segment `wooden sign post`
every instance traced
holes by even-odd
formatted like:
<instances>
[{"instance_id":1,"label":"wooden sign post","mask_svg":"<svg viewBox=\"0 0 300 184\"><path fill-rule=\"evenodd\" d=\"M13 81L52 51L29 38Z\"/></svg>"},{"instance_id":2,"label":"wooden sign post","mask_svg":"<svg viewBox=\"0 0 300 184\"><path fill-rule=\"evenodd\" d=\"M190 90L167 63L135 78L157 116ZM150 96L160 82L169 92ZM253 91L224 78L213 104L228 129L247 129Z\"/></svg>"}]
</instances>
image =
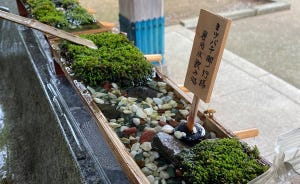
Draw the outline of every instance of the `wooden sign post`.
<instances>
[{"instance_id":1,"label":"wooden sign post","mask_svg":"<svg viewBox=\"0 0 300 184\"><path fill-rule=\"evenodd\" d=\"M190 57L189 63L185 80L184 85L189 90L194 93L192 105L187 124L187 127L191 133L192 132L194 125L195 116L198 111L199 103L200 99L207 103L209 103L212 92L214 84L220 64L226 41L231 23L231 20L220 16L206 10L201 9L193 45Z\"/></svg>"}]
</instances>

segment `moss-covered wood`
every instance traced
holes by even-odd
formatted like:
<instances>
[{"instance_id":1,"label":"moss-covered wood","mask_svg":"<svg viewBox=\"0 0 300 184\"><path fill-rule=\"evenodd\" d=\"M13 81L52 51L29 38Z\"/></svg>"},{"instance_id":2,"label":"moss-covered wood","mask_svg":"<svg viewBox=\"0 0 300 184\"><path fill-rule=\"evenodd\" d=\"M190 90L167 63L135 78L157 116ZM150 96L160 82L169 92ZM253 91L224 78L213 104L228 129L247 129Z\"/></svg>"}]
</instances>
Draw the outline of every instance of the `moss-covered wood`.
<instances>
[{"instance_id":1,"label":"moss-covered wood","mask_svg":"<svg viewBox=\"0 0 300 184\"><path fill-rule=\"evenodd\" d=\"M257 148L252 149L247 146L243 144L238 140L234 138L230 139L225 137L224 139L212 140L205 140L201 142L192 148L190 152L186 152L182 154L184 175L187 181L191 183L197 183L201 184L212 183L216 184L233 183L238 184L247 183L261 174L266 171L268 167L263 165L258 162L259 157L259 153Z\"/></svg>"},{"instance_id":2,"label":"moss-covered wood","mask_svg":"<svg viewBox=\"0 0 300 184\"><path fill-rule=\"evenodd\" d=\"M30 6L31 15L36 19L43 23L59 28L67 30L80 28L82 26L86 25L95 24L96 22L93 16L87 13L85 9L81 7L77 1L73 0L52 0L54 1L48 0L27 0L26 3Z\"/></svg>"},{"instance_id":3,"label":"moss-covered wood","mask_svg":"<svg viewBox=\"0 0 300 184\"><path fill-rule=\"evenodd\" d=\"M90 49L86 47L66 42L61 45L62 53L68 60L76 78L82 80L86 85L95 86L106 81L115 82L124 86L135 85L139 85L146 81L152 75L152 65L147 62L140 50L122 34L115 34L108 32L104 33L85 35L81 36L85 38L93 41L98 48L97 50Z\"/></svg>"}]
</instances>

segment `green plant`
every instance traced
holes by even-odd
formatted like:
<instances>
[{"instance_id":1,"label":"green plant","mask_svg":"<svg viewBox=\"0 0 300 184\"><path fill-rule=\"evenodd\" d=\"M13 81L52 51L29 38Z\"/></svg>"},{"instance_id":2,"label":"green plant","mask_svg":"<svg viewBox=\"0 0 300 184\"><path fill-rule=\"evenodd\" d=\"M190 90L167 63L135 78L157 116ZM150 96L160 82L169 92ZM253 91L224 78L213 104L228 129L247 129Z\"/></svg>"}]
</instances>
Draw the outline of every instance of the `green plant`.
<instances>
[{"instance_id":1,"label":"green plant","mask_svg":"<svg viewBox=\"0 0 300 184\"><path fill-rule=\"evenodd\" d=\"M50 0L27 0L26 2L30 7L33 17L43 23L63 29L72 29L77 28L83 25L88 25L95 24L96 22L93 16L89 14L85 9L81 7L77 1L73 0L54 0L54 2Z\"/></svg>"},{"instance_id":2,"label":"green plant","mask_svg":"<svg viewBox=\"0 0 300 184\"><path fill-rule=\"evenodd\" d=\"M61 47L62 53L71 64L71 66L76 78L83 80L85 84L95 86L105 81L116 82L123 86L134 85L138 85L151 77L152 71L152 65L148 63L141 52L122 34L115 34L108 32L102 33L86 35L82 35L83 38L89 39L94 42L98 49L96 50L91 49L68 42L62 42Z\"/></svg>"},{"instance_id":3,"label":"green plant","mask_svg":"<svg viewBox=\"0 0 300 184\"><path fill-rule=\"evenodd\" d=\"M246 183L266 171L268 167L262 165L257 162L258 156L257 147L254 152L248 147L245 149L245 145L241 144L238 139L232 138L233 139L225 138L227 139L209 140L204 140L198 144L188 152L183 153L181 156L183 160L182 165L184 171L184 175L189 182L194 183L212 183L217 184L232 183L237 184L242 183ZM244 151L248 150L247 152Z\"/></svg>"}]
</instances>

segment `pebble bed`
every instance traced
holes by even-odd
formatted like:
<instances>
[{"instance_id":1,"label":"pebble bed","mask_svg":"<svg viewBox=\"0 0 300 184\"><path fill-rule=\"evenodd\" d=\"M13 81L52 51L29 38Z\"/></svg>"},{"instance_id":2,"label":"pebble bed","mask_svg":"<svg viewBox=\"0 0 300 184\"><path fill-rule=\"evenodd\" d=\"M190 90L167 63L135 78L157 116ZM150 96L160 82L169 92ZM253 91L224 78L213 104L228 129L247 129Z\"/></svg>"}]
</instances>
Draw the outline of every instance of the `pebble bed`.
<instances>
[{"instance_id":1,"label":"pebble bed","mask_svg":"<svg viewBox=\"0 0 300 184\"><path fill-rule=\"evenodd\" d=\"M109 87L96 89L89 87L87 87L93 99L98 105L100 110L103 105L108 104L116 110L111 112L112 113L120 112L120 116L114 118L108 119L109 124L114 130L128 150L130 154L134 159L148 179L150 183L163 183L185 183L180 170L160 157L159 153L153 150L151 142L156 133L161 132L174 135L178 140L186 136L185 132L175 131L174 133L174 128L182 121L186 120L191 106L183 99L177 97L171 89L170 90L165 82L159 82L152 80L147 83L148 87L157 91L156 96L143 98L137 97L132 97L128 96L127 92L119 88L116 83L109 84ZM209 132L209 137L214 139L215 135L214 132ZM202 124L199 118L196 122ZM103 112L106 117L105 111Z\"/></svg>"}]
</instances>

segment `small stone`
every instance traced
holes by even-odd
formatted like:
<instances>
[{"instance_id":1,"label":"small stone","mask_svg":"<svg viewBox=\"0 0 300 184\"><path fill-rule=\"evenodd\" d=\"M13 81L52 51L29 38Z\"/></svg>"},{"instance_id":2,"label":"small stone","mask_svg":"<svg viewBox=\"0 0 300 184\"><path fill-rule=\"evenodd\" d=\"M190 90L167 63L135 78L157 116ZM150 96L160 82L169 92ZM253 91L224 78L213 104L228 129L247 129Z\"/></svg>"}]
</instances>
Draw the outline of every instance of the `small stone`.
<instances>
[{"instance_id":1,"label":"small stone","mask_svg":"<svg viewBox=\"0 0 300 184\"><path fill-rule=\"evenodd\" d=\"M123 144L130 144L130 140L127 138L123 137L121 138L120 139Z\"/></svg>"},{"instance_id":2,"label":"small stone","mask_svg":"<svg viewBox=\"0 0 300 184\"><path fill-rule=\"evenodd\" d=\"M143 119L147 118L147 114L145 113L144 113L142 109L138 108L136 112L136 115L141 118L145 118Z\"/></svg>"},{"instance_id":3,"label":"small stone","mask_svg":"<svg viewBox=\"0 0 300 184\"><path fill-rule=\"evenodd\" d=\"M189 113L189 111L187 110L179 110L179 111L185 118Z\"/></svg>"},{"instance_id":4,"label":"small stone","mask_svg":"<svg viewBox=\"0 0 300 184\"><path fill-rule=\"evenodd\" d=\"M117 122L124 122L124 118L118 118Z\"/></svg>"},{"instance_id":5,"label":"small stone","mask_svg":"<svg viewBox=\"0 0 300 184\"><path fill-rule=\"evenodd\" d=\"M131 150L131 151L138 150L140 147L140 143L136 143L132 145Z\"/></svg>"},{"instance_id":6,"label":"small stone","mask_svg":"<svg viewBox=\"0 0 300 184\"><path fill-rule=\"evenodd\" d=\"M147 168L148 168L153 171L157 170L157 166L152 162L145 165Z\"/></svg>"},{"instance_id":7,"label":"small stone","mask_svg":"<svg viewBox=\"0 0 300 184\"><path fill-rule=\"evenodd\" d=\"M153 121L152 120L150 124L154 126L157 126L158 125L158 121L154 120Z\"/></svg>"},{"instance_id":8,"label":"small stone","mask_svg":"<svg viewBox=\"0 0 300 184\"><path fill-rule=\"evenodd\" d=\"M161 126L157 126L154 128L156 132L161 132L162 131L162 127Z\"/></svg>"},{"instance_id":9,"label":"small stone","mask_svg":"<svg viewBox=\"0 0 300 184\"><path fill-rule=\"evenodd\" d=\"M181 170L180 169L176 169L175 172L176 176L181 177L183 176L183 174Z\"/></svg>"},{"instance_id":10,"label":"small stone","mask_svg":"<svg viewBox=\"0 0 300 184\"><path fill-rule=\"evenodd\" d=\"M150 153L148 152L143 152L143 156L147 158L150 157Z\"/></svg>"},{"instance_id":11,"label":"small stone","mask_svg":"<svg viewBox=\"0 0 300 184\"><path fill-rule=\"evenodd\" d=\"M114 89L118 89L118 85L115 83L111 83L111 84Z\"/></svg>"},{"instance_id":12,"label":"small stone","mask_svg":"<svg viewBox=\"0 0 300 184\"><path fill-rule=\"evenodd\" d=\"M161 87L165 88L166 87L166 83L164 82L157 82L157 84L160 88Z\"/></svg>"},{"instance_id":13,"label":"small stone","mask_svg":"<svg viewBox=\"0 0 300 184\"><path fill-rule=\"evenodd\" d=\"M184 132L179 131L175 131L174 134L174 136L178 139L183 139L181 138L186 137L186 133Z\"/></svg>"},{"instance_id":14,"label":"small stone","mask_svg":"<svg viewBox=\"0 0 300 184\"><path fill-rule=\"evenodd\" d=\"M143 142L140 147L145 151L150 151L152 149L151 142Z\"/></svg>"},{"instance_id":15,"label":"small stone","mask_svg":"<svg viewBox=\"0 0 300 184\"><path fill-rule=\"evenodd\" d=\"M160 178L165 179L169 179L170 177L170 176L167 171L161 171L160 174Z\"/></svg>"},{"instance_id":16,"label":"small stone","mask_svg":"<svg viewBox=\"0 0 300 184\"><path fill-rule=\"evenodd\" d=\"M93 93L92 97L99 98L101 98L107 96L107 94L106 93L96 92L94 93Z\"/></svg>"},{"instance_id":17,"label":"small stone","mask_svg":"<svg viewBox=\"0 0 300 184\"><path fill-rule=\"evenodd\" d=\"M165 116L161 116L160 121L165 122L167 121Z\"/></svg>"},{"instance_id":18,"label":"small stone","mask_svg":"<svg viewBox=\"0 0 300 184\"><path fill-rule=\"evenodd\" d=\"M87 88L90 92L92 94L96 93L95 89L91 88L93 87L87 86Z\"/></svg>"},{"instance_id":19,"label":"small stone","mask_svg":"<svg viewBox=\"0 0 300 184\"><path fill-rule=\"evenodd\" d=\"M123 112L125 114L132 114L132 111L128 109L124 109Z\"/></svg>"},{"instance_id":20,"label":"small stone","mask_svg":"<svg viewBox=\"0 0 300 184\"><path fill-rule=\"evenodd\" d=\"M151 151L149 152L151 156L155 159L159 158L159 153L155 151Z\"/></svg>"},{"instance_id":21,"label":"small stone","mask_svg":"<svg viewBox=\"0 0 300 184\"><path fill-rule=\"evenodd\" d=\"M135 102L137 99L138 98L128 97L127 101L128 100L130 102Z\"/></svg>"},{"instance_id":22,"label":"small stone","mask_svg":"<svg viewBox=\"0 0 300 184\"><path fill-rule=\"evenodd\" d=\"M109 125L111 127L114 129L121 127L121 125L114 122L110 122Z\"/></svg>"},{"instance_id":23,"label":"small stone","mask_svg":"<svg viewBox=\"0 0 300 184\"><path fill-rule=\"evenodd\" d=\"M168 96L166 96L162 98L162 101L165 103L167 103L171 101L172 99L172 97Z\"/></svg>"},{"instance_id":24,"label":"small stone","mask_svg":"<svg viewBox=\"0 0 300 184\"><path fill-rule=\"evenodd\" d=\"M148 177L147 175L147 178L151 184L154 184L155 180L155 179L153 175L149 175Z\"/></svg>"},{"instance_id":25,"label":"small stone","mask_svg":"<svg viewBox=\"0 0 300 184\"><path fill-rule=\"evenodd\" d=\"M164 179L162 179L161 182L161 184L167 184L166 180Z\"/></svg>"},{"instance_id":26,"label":"small stone","mask_svg":"<svg viewBox=\"0 0 300 184\"><path fill-rule=\"evenodd\" d=\"M173 127L169 125L166 125L162 127L162 131L169 134L173 133L174 129Z\"/></svg>"},{"instance_id":27,"label":"small stone","mask_svg":"<svg viewBox=\"0 0 300 184\"><path fill-rule=\"evenodd\" d=\"M134 150L130 152L130 154L132 157L133 158L137 155L142 153L143 152L141 148L136 149L138 150Z\"/></svg>"},{"instance_id":28,"label":"small stone","mask_svg":"<svg viewBox=\"0 0 300 184\"><path fill-rule=\"evenodd\" d=\"M159 172L158 171L154 171L153 173L153 177L154 176L159 178Z\"/></svg>"},{"instance_id":29,"label":"small stone","mask_svg":"<svg viewBox=\"0 0 300 184\"><path fill-rule=\"evenodd\" d=\"M164 109L164 110L168 109L172 109L172 105L168 104L163 104L160 108L160 109Z\"/></svg>"},{"instance_id":30,"label":"small stone","mask_svg":"<svg viewBox=\"0 0 300 184\"><path fill-rule=\"evenodd\" d=\"M155 131L151 130L147 130L143 131L143 132L140 138L140 143L149 142L151 142L153 138L156 133Z\"/></svg>"},{"instance_id":31,"label":"small stone","mask_svg":"<svg viewBox=\"0 0 300 184\"><path fill-rule=\"evenodd\" d=\"M158 168L158 172L160 172L167 169L168 167L168 165L164 165L164 166Z\"/></svg>"},{"instance_id":32,"label":"small stone","mask_svg":"<svg viewBox=\"0 0 300 184\"><path fill-rule=\"evenodd\" d=\"M153 98L154 103L157 105L162 105L163 104L163 100L159 98Z\"/></svg>"},{"instance_id":33,"label":"small stone","mask_svg":"<svg viewBox=\"0 0 300 184\"><path fill-rule=\"evenodd\" d=\"M92 99L98 104L104 104L105 103L103 99L97 98L96 97Z\"/></svg>"},{"instance_id":34,"label":"small stone","mask_svg":"<svg viewBox=\"0 0 300 184\"><path fill-rule=\"evenodd\" d=\"M133 123L137 126L140 125L140 119L138 118L134 118L132 119Z\"/></svg>"},{"instance_id":35,"label":"small stone","mask_svg":"<svg viewBox=\"0 0 300 184\"><path fill-rule=\"evenodd\" d=\"M148 167L144 167L141 169L143 173L147 176L151 175L152 173L152 172Z\"/></svg>"},{"instance_id":36,"label":"small stone","mask_svg":"<svg viewBox=\"0 0 300 184\"><path fill-rule=\"evenodd\" d=\"M144 109L144 111L146 114L150 116L151 114L152 116L153 110L151 107L149 108Z\"/></svg>"},{"instance_id":37,"label":"small stone","mask_svg":"<svg viewBox=\"0 0 300 184\"><path fill-rule=\"evenodd\" d=\"M146 103L151 104L153 103L153 99L152 99L148 97L145 99L145 101Z\"/></svg>"},{"instance_id":38,"label":"small stone","mask_svg":"<svg viewBox=\"0 0 300 184\"><path fill-rule=\"evenodd\" d=\"M171 126L175 128L176 127L179 125L179 122L178 122L173 119L170 119L172 120L168 120L170 121L168 122Z\"/></svg>"},{"instance_id":39,"label":"small stone","mask_svg":"<svg viewBox=\"0 0 300 184\"><path fill-rule=\"evenodd\" d=\"M110 122L116 122L116 119L110 119Z\"/></svg>"},{"instance_id":40,"label":"small stone","mask_svg":"<svg viewBox=\"0 0 300 184\"><path fill-rule=\"evenodd\" d=\"M137 132L138 131L136 127L133 127L125 129L122 133L125 135L135 135Z\"/></svg>"},{"instance_id":41,"label":"small stone","mask_svg":"<svg viewBox=\"0 0 300 184\"><path fill-rule=\"evenodd\" d=\"M121 126L120 131L121 132L122 132L130 127L125 126Z\"/></svg>"},{"instance_id":42,"label":"small stone","mask_svg":"<svg viewBox=\"0 0 300 184\"><path fill-rule=\"evenodd\" d=\"M138 142L138 138L131 136L129 138L131 146L132 145Z\"/></svg>"},{"instance_id":43,"label":"small stone","mask_svg":"<svg viewBox=\"0 0 300 184\"><path fill-rule=\"evenodd\" d=\"M167 125L167 123L163 121L159 121L158 124L162 127L166 125Z\"/></svg>"}]
</instances>

